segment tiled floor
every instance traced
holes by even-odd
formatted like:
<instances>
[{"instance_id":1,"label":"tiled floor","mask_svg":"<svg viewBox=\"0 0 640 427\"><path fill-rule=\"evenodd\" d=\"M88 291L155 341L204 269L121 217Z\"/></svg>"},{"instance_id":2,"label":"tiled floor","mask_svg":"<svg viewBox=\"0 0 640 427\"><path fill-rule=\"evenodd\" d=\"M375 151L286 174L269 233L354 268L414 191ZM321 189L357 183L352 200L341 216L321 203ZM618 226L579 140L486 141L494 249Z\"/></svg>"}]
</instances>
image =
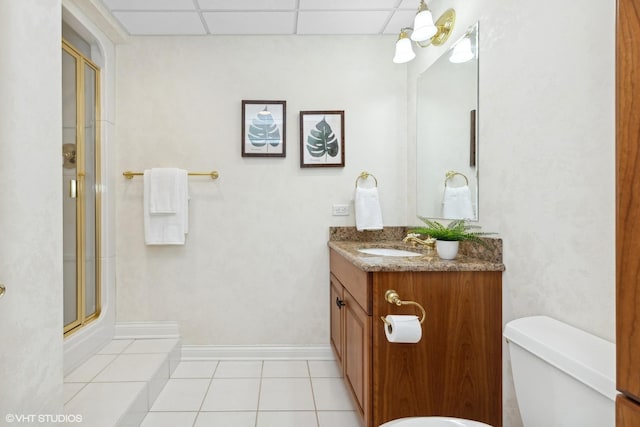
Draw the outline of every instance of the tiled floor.
<instances>
[{"instance_id":1,"label":"tiled floor","mask_svg":"<svg viewBox=\"0 0 640 427\"><path fill-rule=\"evenodd\" d=\"M361 427L353 408L352 403L334 361L220 361L184 361L179 364L142 423L142 427L334 427Z\"/></svg>"},{"instance_id":2,"label":"tiled floor","mask_svg":"<svg viewBox=\"0 0 640 427\"><path fill-rule=\"evenodd\" d=\"M179 340L143 339L137 340L114 340L75 370L65 377L65 410L67 414L83 414L86 425L93 427L127 427L131 426L156 427L361 427L335 361L291 360L239 361L179 361Z\"/></svg>"}]
</instances>

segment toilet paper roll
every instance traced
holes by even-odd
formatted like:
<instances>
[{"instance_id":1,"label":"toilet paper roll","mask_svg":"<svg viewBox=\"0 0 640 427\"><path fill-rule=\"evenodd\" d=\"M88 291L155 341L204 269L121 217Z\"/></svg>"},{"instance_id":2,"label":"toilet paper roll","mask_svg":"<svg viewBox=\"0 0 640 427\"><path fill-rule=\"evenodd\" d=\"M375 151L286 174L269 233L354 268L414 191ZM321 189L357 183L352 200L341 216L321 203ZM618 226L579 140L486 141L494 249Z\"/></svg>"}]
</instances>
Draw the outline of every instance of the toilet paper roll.
<instances>
[{"instance_id":1,"label":"toilet paper roll","mask_svg":"<svg viewBox=\"0 0 640 427\"><path fill-rule=\"evenodd\" d=\"M388 323L385 323L385 334L388 341L394 343L416 343L420 341L422 334L422 328L417 316L413 315L387 315L385 318Z\"/></svg>"}]
</instances>

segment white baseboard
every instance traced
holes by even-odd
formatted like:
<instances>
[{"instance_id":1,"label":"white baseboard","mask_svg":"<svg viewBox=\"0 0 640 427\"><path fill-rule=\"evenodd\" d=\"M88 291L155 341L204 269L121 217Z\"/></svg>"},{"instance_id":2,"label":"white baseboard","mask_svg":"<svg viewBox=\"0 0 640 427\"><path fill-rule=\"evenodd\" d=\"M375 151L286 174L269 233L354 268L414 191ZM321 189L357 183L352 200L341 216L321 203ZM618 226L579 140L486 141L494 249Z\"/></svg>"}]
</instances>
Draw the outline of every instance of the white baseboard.
<instances>
[{"instance_id":1,"label":"white baseboard","mask_svg":"<svg viewBox=\"0 0 640 427\"><path fill-rule=\"evenodd\" d=\"M178 322L172 321L141 321L137 322L117 322L115 325L115 334L114 339L140 339L163 338L180 338Z\"/></svg>"},{"instance_id":2,"label":"white baseboard","mask_svg":"<svg viewBox=\"0 0 640 427\"><path fill-rule=\"evenodd\" d=\"M281 360L285 359L289 360L293 359L302 360L336 360L331 348L329 345L323 346L230 346L208 345L182 345L182 361L207 360Z\"/></svg>"}]
</instances>

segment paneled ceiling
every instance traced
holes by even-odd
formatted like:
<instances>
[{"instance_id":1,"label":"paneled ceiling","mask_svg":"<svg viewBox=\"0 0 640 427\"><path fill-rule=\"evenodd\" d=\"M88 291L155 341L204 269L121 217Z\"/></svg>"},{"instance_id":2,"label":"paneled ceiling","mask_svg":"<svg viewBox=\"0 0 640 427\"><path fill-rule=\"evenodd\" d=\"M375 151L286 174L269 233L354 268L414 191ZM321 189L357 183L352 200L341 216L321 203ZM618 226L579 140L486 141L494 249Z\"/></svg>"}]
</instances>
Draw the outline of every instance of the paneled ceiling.
<instances>
[{"instance_id":1,"label":"paneled ceiling","mask_svg":"<svg viewBox=\"0 0 640 427\"><path fill-rule=\"evenodd\" d=\"M297 35L398 34L400 28L411 24L420 0L100 0L115 18L130 35Z\"/></svg>"}]
</instances>

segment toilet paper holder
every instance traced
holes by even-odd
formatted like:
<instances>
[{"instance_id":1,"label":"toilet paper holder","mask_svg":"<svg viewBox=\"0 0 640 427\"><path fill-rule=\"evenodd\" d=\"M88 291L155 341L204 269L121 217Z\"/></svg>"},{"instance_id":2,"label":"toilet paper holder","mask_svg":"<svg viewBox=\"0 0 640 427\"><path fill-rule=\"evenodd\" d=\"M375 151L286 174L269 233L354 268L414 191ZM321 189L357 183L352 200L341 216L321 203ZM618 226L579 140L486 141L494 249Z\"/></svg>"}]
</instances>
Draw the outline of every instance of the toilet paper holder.
<instances>
[{"instance_id":1,"label":"toilet paper holder","mask_svg":"<svg viewBox=\"0 0 640 427\"><path fill-rule=\"evenodd\" d=\"M422 305L414 301L405 301L401 300L397 291L390 289L385 292L384 298L389 304L394 304L398 306L407 305L413 305L419 308L422 314L421 319L420 317L419 321L422 325L426 317L426 311ZM388 326L390 325L384 316L381 316L382 321Z\"/></svg>"}]
</instances>

